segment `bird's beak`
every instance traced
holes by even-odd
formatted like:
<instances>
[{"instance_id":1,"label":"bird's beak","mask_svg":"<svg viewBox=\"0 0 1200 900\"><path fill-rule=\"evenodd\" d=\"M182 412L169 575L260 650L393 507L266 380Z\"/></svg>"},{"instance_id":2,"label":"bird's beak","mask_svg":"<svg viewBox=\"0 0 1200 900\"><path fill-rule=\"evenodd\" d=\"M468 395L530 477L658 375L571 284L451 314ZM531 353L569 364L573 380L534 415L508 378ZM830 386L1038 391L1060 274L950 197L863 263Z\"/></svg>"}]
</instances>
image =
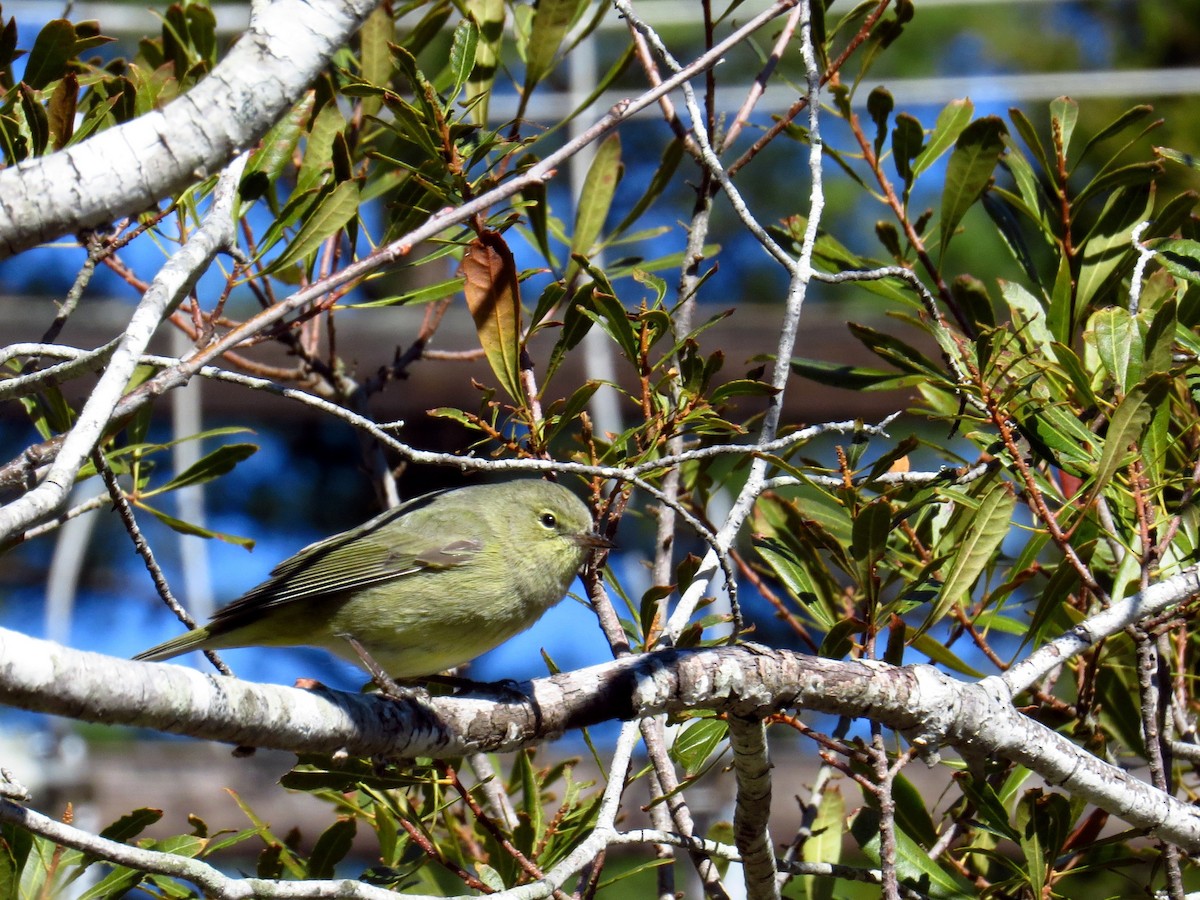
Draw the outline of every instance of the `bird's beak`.
<instances>
[{"instance_id":1,"label":"bird's beak","mask_svg":"<svg viewBox=\"0 0 1200 900\"><path fill-rule=\"evenodd\" d=\"M589 532L571 536L575 542L582 547L591 549L606 548L611 548L615 546L614 542L607 538L595 532Z\"/></svg>"}]
</instances>

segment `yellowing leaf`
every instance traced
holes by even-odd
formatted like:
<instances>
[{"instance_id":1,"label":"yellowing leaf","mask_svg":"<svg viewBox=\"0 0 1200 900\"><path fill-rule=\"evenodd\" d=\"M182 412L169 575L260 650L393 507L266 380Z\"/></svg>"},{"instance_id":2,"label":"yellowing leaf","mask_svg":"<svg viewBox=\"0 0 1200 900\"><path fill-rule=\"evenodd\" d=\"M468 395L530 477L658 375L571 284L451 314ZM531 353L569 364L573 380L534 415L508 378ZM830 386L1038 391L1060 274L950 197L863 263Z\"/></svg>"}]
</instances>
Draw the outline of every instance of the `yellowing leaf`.
<instances>
[{"instance_id":1,"label":"yellowing leaf","mask_svg":"<svg viewBox=\"0 0 1200 900\"><path fill-rule=\"evenodd\" d=\"M475 323L481 346L492 369L501 385L516 402L521 402L520 375L520 299L517 272L512 253L499 233L488 230L472 241L463 257L460 272L464 279L465 297Z\"/></svg>"}]
</instances>

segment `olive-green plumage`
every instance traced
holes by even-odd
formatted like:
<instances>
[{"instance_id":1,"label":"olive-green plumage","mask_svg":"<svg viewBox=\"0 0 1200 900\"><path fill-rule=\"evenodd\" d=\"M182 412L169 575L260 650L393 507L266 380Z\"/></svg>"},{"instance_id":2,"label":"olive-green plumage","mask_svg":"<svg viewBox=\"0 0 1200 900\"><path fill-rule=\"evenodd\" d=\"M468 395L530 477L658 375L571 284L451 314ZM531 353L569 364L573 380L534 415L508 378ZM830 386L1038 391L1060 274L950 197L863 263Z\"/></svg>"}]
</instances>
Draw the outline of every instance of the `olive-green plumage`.
<instances>
[{"instance_id":1,"label":"olive-green plumage","mask_svg":"<svg viewBox=\"0 0 1200 900\"><path fill-rule=\"evenodd\" d=\"M593 532L590 513L579 497L560 485L538 480L518 480L433 493L407 502L351 530L310 545L276 567L269 579L216 613L210 623L143 652L136 659L161 660L192 650L256 646L322 646L356 663L361 661L346 639L352 636L389 675L398 680L430 675L468 662L532 625L546 610L561 600L591 547L608 546L608 542Z\"/></svg>"}]
</instances>

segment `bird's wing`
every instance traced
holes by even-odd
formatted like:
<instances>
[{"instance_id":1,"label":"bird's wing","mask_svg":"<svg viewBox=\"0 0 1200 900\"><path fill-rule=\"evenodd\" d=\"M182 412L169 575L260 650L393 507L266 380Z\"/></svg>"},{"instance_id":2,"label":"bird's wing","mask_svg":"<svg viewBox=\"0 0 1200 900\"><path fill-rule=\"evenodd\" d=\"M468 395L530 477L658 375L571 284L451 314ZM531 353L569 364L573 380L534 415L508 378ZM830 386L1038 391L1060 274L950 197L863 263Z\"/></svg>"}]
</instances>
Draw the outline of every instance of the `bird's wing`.
<instances>
[{"instance_id":1,"label":"bird's wing","mask_svg":"<svg viewBox=\"0 0 1200 900\"><path fill-rule=\"evenodd\" d=\"M423 515L423 509L435 495L427 495L388 511L356 528L310 545L278 565L267 580L217 612L213 618L214 623L227 622L261 610L323 595L345 595L359 589L411 574L461 565L476 556L482 549L482 542L472 538L445 539L446 529L435 524L440 517Z\"/></svg>"}]
</instances>

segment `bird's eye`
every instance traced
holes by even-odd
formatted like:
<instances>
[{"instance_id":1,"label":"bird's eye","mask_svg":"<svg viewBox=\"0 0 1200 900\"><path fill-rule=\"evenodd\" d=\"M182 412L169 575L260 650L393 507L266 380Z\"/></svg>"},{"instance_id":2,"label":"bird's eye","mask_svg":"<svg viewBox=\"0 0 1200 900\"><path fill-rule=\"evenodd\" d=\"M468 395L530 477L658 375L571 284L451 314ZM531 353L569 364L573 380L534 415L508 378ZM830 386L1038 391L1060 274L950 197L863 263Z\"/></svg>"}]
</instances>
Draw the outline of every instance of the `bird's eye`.
<instances>
[{"instance_id":1,"label":"bird's eye","mask_svg":"<svg viewBox=\"0 0 1200 900\"><path fill-rule=\"evenodd\" d=\"M557 525L557 519L555 515L548 512L546 512L541 515L539 520L541 525L548 529L554 529Z\"/></svg>"}]
</instances>

